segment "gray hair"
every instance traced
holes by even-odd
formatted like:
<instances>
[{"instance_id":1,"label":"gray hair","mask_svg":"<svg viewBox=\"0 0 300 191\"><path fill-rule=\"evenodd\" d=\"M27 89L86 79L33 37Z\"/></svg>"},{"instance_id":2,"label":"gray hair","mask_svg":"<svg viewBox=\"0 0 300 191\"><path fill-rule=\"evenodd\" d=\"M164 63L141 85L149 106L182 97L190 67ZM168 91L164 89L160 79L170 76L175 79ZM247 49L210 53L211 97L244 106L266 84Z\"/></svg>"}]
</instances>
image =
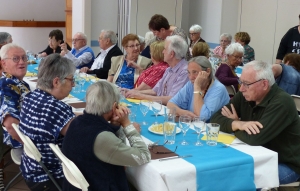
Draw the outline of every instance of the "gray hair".
<instances>
[{"instance_id":1,"label":"gray hair","mask_svg":"<svg viewBox=\"0 0 300 191\"><path fill-rule=\"evenodd\" d=\"M145 38L139 35L138 36L140 44L145 44Z\"/></svg>"},{"instance_id":2,"label":"gray hair","mask_svg":"<svg viewBox=\"0 0 300 191\"><path fill-rule=\"evenodd\" d=\"M240 53L242 53L244 56L244 49L242 45L238 43L233 43L229 45L228 45L226 49L225 48L225 52L227 55L231 55L235 53L235 52Z\"/></svg>"},{"instance_id":3,"label":"gray hair","mask_svg":"<svg viewBox=\"0 0 300 191\"><path fill-rule=\"evenodd\" d=\"M150 44L155 37L152 31L148 31L147 33L146 31L145 38L145 46L151 45Z\"/></svg>"},{"instance_id":4,"label":"gray hair","mask_svg":"<svg viewBox=\"0 0 300 191\"><path fill-rule=\"evenodd\" d=\"M256 73L256 80L265 79L269 81L269 87L273 85L275 82L274 74L273 73L272 69L272 65L267 63L268 62L259 61L255 61L255 60L248 63L244 66L243 70L248 70L246 69L252 68Z\"/></svg>"},{"instance_id":5,"label":"gray hair","mask_svg":"<svg viewBox=\"0 0 300 191\"><path fill-rule=\"evenodd\" d=\"M181 59L185 58L188 47L187 43L182 37L177 35L172 35L174 36L168 36L165 41L171 42L169 44L168 50L170 54L171 51L174 51L176 60L177 59Z\"/></svg>"},{"instance_id":6,"label":"gray hair","mask_svg":"<svg viewBox=\"0 0 300 191\"><path fill-rule=\"evenodd\" d=\"M10 51L8 50L15 49L22 49L26 55L26 53L25 50L21 47L19 45L12 43L8 43L10 44L7 44L3 46L2 47L0 50L0 57L1 59L5 59L8 55L6 54Z\"/></svg>"},{"instance_id":7,"label":"gray hair","mask_svg":"<svg viewBox=\"0 0 300 191\"><path fill-rule=\"evenodd\" d=\"M207 71L208 67L209 68L211 72L210 73L209 79L210 77L210 79L214 79L214 69L212 68L212 64L210 62L207 58L208 57L202 56L196 56L198 57L194 57L190 59L188 63L191 64L189 63L193 62L197 64L201 67L202 71Z\"/></svg>"},{"instance_id":8,"label":"gray hair","mask_svg":"<svg viewBox=\"0 0 300 191\"><path fill-rule=\"evenodd\" d=\"M52 54L48 56L43 60L41 62L38 69L38 76L37 87L44 90L52 90L53 88L53 79L57 77L59 78L60 82L65 83L65 78L70 75L74 75L76 68L72 61L64 57L60 56L60 54L56 53Z\"/></svg>"},{"instance_id":9,"label":"gray hair","mask_svg":"<svg viewBox=\"0 0 300 191\"><path fill-rule=\"evenodd\" d=\"M12 37L9 33L5 32L0 32L0 44L5 44L9 43Z\"/></svg>"},{"instance_id":10,"label":"gray hair","mask_svg":"<svg viewBox=\"0 0 300 191\"><path fill-rule=\"evenodd\" d=\"M85 34L81 32L77 32L76 34L79 34L81 37L82 38L87 42L87 38L86 34Z\"/></svg>"},{"instance_id":11,"label":"gray hair","mask_svg":"<svg viewBox=\"0 0 300 191\"><path fill-rule=\"evenodd\" d=\"M202 31L202 27L200 25L196 24L195 24L191 26L189 30L189 31L198 32L196 33L201 33Z\"/></svg>"},{"instance_id":12,"label":"gray hair","mask_svg":"<svg viewBox=\"0 0 300 191\"><path fill-rule=\"evenodd\" d=\"M104 38L106 38L110 39L111 42L114 46L117 42L117 37L114 31L108 30L102 30L101 33L104 33Z\"/></svg>"},{"instance_id":13,"label":"gray hair","mask_svg":"<svg viewBox=\"0 0 300 191\"><path fill-rule=\"evenodd\" d=\"M106 113L112 110L113 104L116 102L118 104L120 100L120 95L119 91L114 84L111 83L106 81L98 81L90 86L87 90L86 97L86 106L85 111L90 114L101 116Z\"/></svg>"},{"instance_id":14,"label":"gray hair","mask_svg":"<svg viewBox=\"0 0 300 191\"><path fill-rule=\"evenodd\" d=\"M228 33L224 33L220 35L220 41L222 37L225 37L231 44L232 39L232 35Z\"/></svg>"}]
</instances>

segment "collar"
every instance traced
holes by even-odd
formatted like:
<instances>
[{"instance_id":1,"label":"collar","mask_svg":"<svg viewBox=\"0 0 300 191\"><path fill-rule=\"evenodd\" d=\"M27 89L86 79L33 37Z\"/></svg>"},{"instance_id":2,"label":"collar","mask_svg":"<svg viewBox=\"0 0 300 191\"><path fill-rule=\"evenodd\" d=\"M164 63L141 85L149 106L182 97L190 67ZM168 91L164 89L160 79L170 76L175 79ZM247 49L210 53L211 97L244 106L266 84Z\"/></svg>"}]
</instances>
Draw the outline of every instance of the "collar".
<instances>
[{"instance_id":1,"label":"collar","mask_svg":"<svg viewBox=\"0 0 300 191\"><path fill-rule=\"evenodd\" d=\"M76 50L77 53L80 52L88 47L86 44L85 46L84 46L78 50Z\"/></svg>"},{"instance_id":2,"label":"collar","mask_svg":"<svg viewBox=\"0 0 300 191\"><path fill-rule=\"evenodd\" d=\"M183 59L177 63L174 67L170 67L170 71L174 72L175 74L182 66L187 64L187 61L184 59Z\"/></svg>"},{"instance_id":3,"label":"collar","mask_svg":"<svg viewBox=\"0 0 300 191\"><path fill-rule=\"evenodd\" d=\"M108 48L104 50L102 49L100 50L101 54L107 54L115 45L116 44L113 45Z\"/></svg>"},{"instance_id":4,"label":"collar","mask_svg":"<svg viewBox=\"0 0 300 191\"><path fill-rule=\"evenodd\" d=\"M273 84L270 89L269 91L263 99L262 102L257 105L255 105L255 101L251 101L249 102L251 106L252 105L253 107L257 106L255 107L267 107L267 106L271 100L276 94L276 91L280 88L278 88L277 84Z\"/></svg>"}]
</instances>

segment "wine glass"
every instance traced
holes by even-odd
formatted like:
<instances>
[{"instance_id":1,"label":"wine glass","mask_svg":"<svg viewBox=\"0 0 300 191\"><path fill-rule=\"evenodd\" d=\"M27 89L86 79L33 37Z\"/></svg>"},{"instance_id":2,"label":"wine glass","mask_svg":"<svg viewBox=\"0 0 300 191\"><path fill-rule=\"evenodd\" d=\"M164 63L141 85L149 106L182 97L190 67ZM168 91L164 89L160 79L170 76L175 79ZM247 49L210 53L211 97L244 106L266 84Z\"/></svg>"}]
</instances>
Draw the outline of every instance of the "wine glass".
<instances>
[{"instance_id":1,"label":"wine glass","mask_svg":"<svg viewBox=\"0 0 300 191\"><path fill-rule=\"evenodd\" d=\"M75 93L80 93L81 91L80 78L78 74L75 74L74 77L75 81L75 85L73 91Z\"/></svg>"},{"instance_id":2,"label":"wine glass","mask_svg":"<svg viewBox=\"0 0 300 191\"><path fill-rule=\"evenodd\" d=\"M79 83L81 87L81 92L86 92L85 87L84 89L85 79L81 74L79 78Z\"/></svg>"},{"instance_id":3,"label":"wine glass","mask_svg":"<svg viewBox=\"0 0 300 191\"><path fill-rule=\"evenodd\" d=\"M147 100L141 100L140 103L140 109L144 116L144 122L143 120L142 125L147 125L146 120L145 122L145 117L147 113L149 110L150 106L150 102Z\"/></svg>"},{"instance_id":4,"label":"wine glass","mask_svg":"<svg viewBox=\"0 0 300 191\"><path fill-rule=\"evenodd\" d=\"M200 134L205 131L205 120L201 120L200 117L195 117L193 121L194 128L197 134L197 140L195 144L197 146L203 146L203 145L200 141Z\"/></svg>"},{"instance_id":5,"label":"wine glass","mask_svg":"<svg viewBox=\"0 0 300 191\"><path fill-rule=\"evenodd\" d=\"M181 145L188 145L188 143L185 139L185 136L190 127L191 119L191 117L187 116L180 116L179 119L179 125L183 133L183 142L182 140Z\"/></svg>"},{"instance_id":6,"label":"wine glass","mask_svg":"<svg viewBox=\"0 0 300 191\"><path fill-rule=\"evenodd\" d=\"M131 123L135 122L136 120L137 105L133 104L135 105L131 105L133 106L130 108L129 120L130 118Z\"/></svg>"},{"instance_id":7,"label":"wine glass","mask_svg":"<svg viewBox=\"0 0 300 191\"><path fill-rule=\"evenodd\" d=\"M151 102L152 111L153 111L156 117L155 119L155 123L153 124L158 124L157 120L157 116L160 111L161 111L162 107L162 101L160 100L155 101Z\"/></svg>"}]
</instances>

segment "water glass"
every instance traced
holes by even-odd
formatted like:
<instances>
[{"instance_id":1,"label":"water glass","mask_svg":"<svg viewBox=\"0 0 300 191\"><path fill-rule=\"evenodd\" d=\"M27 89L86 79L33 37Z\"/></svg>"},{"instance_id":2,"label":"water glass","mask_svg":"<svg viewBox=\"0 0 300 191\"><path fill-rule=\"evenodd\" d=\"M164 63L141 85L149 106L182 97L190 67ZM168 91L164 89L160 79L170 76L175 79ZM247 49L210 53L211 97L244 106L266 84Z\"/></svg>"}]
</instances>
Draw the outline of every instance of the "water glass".
<instances>
[{"instance_id":1,"label":"water glass","mask_svg":"<svg viewBox=\"0 0 300 191\"><path fill-rule=\"evenodd\" d=\"M155 119L155 123L153 124L158 124L157 120L157 116L160 111L161 111L162 107L162 101L160 100L156 100L158 101L153 101L151 104L152 111L153 111L156 117Z\"/></svg>"},{"instance_id":2,"label":"water glass","mask_svg":"<svg viewBox=\"0 0 300 191\"><path fill-rule=\"evenodd\" d=\"M208 123L207 125L206 132L207 138L207 142L206 140L207 145L212 146L216 146L217 144L218 138L220 127L220 125L216 123Z\"/></svg>"},{"instance_id":3,"label":"water glass","mask_svg":"<svg viewBox=\"0 0 300 191\"><path fill-rule=\"evenodd\" d=\"M185 139L185 136L190 127L191 119L191 117L187 116L180 116L179 119L179 124L181 131L182 129L183 135L183 142L182 140L181 145L188 145L188 143Z\"/></svg>"},{"instance_id":4,"label":"water glass","mask_svg":"<svg viewBox=\"0 0 300 191\"><path fill-rule=\"evenodd\" d=\"M169 114L165 116L165 120L163 126L163 128L164 140L166 144L173 144L175 143L176 131L175 115L171 114Z\"/></svg>"},{"instance_id":5,"label":"water glass","mask_svg":"<svg viewBox=\"0 0 300 191\"><path fill-rule=\"evenodd\" d=\"M144 122L143 120L142 125L147 125L147 122L145 121L145 117L148 111L149 111L150 105L150 101L146 100L141 100L140 103L140 109L143 114L144 118Z\"/></svg>"},{"instance_id":6,"label":"water glass","mask_svg":"<svg viewBox=\"0 0 300 191\"><path fill-rule=\"evenodd\" d=\"M195 117L193 120L193 125L195 130L197 134L197 140L195 144L197 146L203 146L203 145L200 141L200 134L203 132L205 132L205 120L201 120L200 117Z\"/></svg>"}]
</instances>

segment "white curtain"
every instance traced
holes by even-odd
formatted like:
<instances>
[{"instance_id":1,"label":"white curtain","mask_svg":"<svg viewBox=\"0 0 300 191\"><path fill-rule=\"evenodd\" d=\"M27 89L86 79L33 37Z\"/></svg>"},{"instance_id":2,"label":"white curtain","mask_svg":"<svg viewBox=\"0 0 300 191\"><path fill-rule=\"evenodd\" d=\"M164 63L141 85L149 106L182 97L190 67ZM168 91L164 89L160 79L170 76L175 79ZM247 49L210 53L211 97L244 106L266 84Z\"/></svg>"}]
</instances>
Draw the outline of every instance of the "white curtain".
<instances>
[{"instance_id":1,"label":"white curtain","mask_svg":"<svg viewBox=\"0 0 300 191\"><path fill-rule=\"evenodd\" d=\"M118 40L118 44L121 50L124 52L124 50L121 44L123 37L127 35L129 33L130 21L130 14L131 0L118 0L118 21L117 26Z\"/></svg>"}]
</instances>

